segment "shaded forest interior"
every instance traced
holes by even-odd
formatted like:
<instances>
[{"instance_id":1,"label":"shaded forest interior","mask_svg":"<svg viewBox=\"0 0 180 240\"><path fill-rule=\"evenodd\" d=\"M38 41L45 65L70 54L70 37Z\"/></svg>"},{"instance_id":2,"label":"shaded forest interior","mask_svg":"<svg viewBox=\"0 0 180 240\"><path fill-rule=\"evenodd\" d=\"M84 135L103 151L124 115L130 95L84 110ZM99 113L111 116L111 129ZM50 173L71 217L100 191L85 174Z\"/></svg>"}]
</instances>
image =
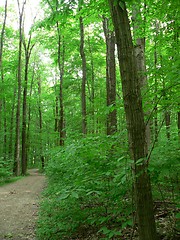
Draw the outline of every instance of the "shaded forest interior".
<instances>
[{"instance_id":1,"label":"shaded forest interior","mask_svg":"<svg viewBox=\"0 0 180 240\"><path fill-rule=\"evenodd\" d=\"M37 227L37 238L41 240L76 239L104 239L175 240L180 239L179 212L179 178L178 174L180 158L180 121L179 32L179 0L170 1L144 0L135 1L113 0L66 0L41 0L35 5L34 1L18 0L13 3L9 0L3 0L0 4L0 184L5 183L15 176L27 175L27 168L38 168L47 174L48 185L43 194Z\"/></svg>"}]
</instances>

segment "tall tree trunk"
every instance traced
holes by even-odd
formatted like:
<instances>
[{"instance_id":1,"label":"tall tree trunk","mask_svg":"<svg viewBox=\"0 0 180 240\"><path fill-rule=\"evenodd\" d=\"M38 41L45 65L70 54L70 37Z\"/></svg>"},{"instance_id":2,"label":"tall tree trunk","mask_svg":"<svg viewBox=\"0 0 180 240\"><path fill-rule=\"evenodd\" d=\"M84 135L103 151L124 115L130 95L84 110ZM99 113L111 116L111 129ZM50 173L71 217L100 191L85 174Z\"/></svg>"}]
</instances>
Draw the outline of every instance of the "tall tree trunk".
<instances>
[{"instance_id":1,"label":"tall tree trunk","mask_svg":"<svg viewBox=\"0 0 180 240\"><path fill-rule=\"evenodd\" d=\"M87 80L87 82L89 93L89 97L91 105L91 111L92 125L91 130L92 128L91 132L94 133L95 131L95 107L94 103L95 97L95 73L94 68L93 53L92 46L90 41L90 37L88 37L88 41L90 57L91 67L91 88L90 85L88 82Z\"/></svg>"},{"instance_id":2,"label":"tall tree trunk","mask_svg":"<svg viewBox=\"0 0 180 240\"><path fill-rule=\"evenodd\" d=\"M13 171L16 176L20 175L20 118L21 100L21 81L22 63L22 49L23 33L22 28L23 30L23 21L24 9L26 2L26 0L24 1L21 10L19 0L17 0L19 11L19 41L18 66L18 77L17 75L18 81L18 89L17 100L16 119L16 128L15 145L14 162L14 166Z\"/></svg>"},{"instance_id":3,"label":"tall tree trunk","mask_svg":"<svg viewBox=\"0 0 180 240\"><path fill-rule=\"evenodd\" d=\"M38 80L38 89L39 103L39 107L38 105L39 111L39 127L40 133L39 131L40 135L40 157L42 169L44 169L45 162L43 161L45 161L43 153L42 137L42 127L43 129L42 120L42 111L41 96L41 78L39 75Z\"/></svg>"},{"instance_id":4,"label":"tall tree trunk","mask_svg":"<svg viewBox=\"0 0 180 240\"><path fill-rule=\"evenodd\" d=\"M64 127L65 129L64 112L63 94L63 87L64 69L64 60L65 50L64 45L63 38L61 35L59 23L57 21L57 25L58 41L58 60L59 78L59 104L60 108L59 117L59 126L60 139L60 143L59 141L60 146L63 146L64 144L65 132Z\"/></svg>"},{"instance_id":5,"label":"tall tree trunk","mask_svg":"<svg viewBox=\"0 0 180 240\"><path fill-rule=\"evenodd\" d=\"M154 42L155 40L154 47L154 61L155 73L154 92L154 106L155 104L154 111L154 138L155 142L158 142L158 107L157 103L158 99L157 93L158 89L157 67L158 61L157 42L157 38L158 34L159 26L158 22L156 20L155 27L156 31L155 33L155 37Z\"/></svg>"},{"instance_id":6,"label":"tall tree trunk","mask_svg":"<svg viewBox=\"0 0 180 240\"><path fill-rule=\"evenodd\" d=\"M142 29L142 24L145 25L145 19L142 19L140 8L141 7L137 4L136 3L133 7L132 15L133 25L133 32L135 43L134 49L136 58L138 75L139 79L139 83L141 87L142 91L147 91L148 83L146 73L146 69L145 50L145 37L138 37L138 31L143 31L145 34L145 29ZM149 148L151 141L150 121L149 121L146 126L146 139L148 148ZM149 116L150 112L149 109L146 113L145 111L145 116ZM146 6L143 7L146 8Z\"/></svg>"},{"instance_id":7,"label":"tall tree trunk","mask_svg":"<svg viewBox=\"0 0 180 240\"><path fill-rule=\"evenodd\" d=\"M14 121L15 109L16 93L17 93L16 87L15 85L14 90L13 101L11 114L10 123L10 129L9 144L9 158L12 159L13 157L13 134L14 124L13 126Z\"/></svg>"},{"instance_id":8,"label":"tall tree trunk","mask_svg":"<svg viewBox=\"0 0 180 240\"><path fill-rule=\"evenodd\" d=\"M35 45L30 46L31 42L31 34L29 37L28 43L26 46L25 38L23 42L25 51L25 70L24 81L23 98L23 104L22 121L22 157L21 161L22 169L22 175L25 175L27 170L27 126L27 96L28 78L28 74L29 62L31 53L34 46Z\"/></svg>"},{"instance_id":9,"label":"tall tree trunk","mask_svg":"<svg viewBox=\"0 0 180 240\"><path fill-rule=\"evenodd\" d=\"M157 94L157 88L158 84L157 79L157 75L155 72L155 77L154 90L154 106L155 104L154 111L154 141L157 142L158 142L158 108L157 103L158 99ZM155 44L154 57L154 61L155 71L157 70L157 57L156 42Z\"/></svg>"},{"instance_id":10,"label":"tall tree trunk","mask_svg":"<svg viewBox=\"0 0 180 240\"><path fill-rule=\"evenodd\" d=\"M2 151L3 153L4 159L6 158L7 150L7 127L6 110L6 100L4 96L1 100L1 97L0 100L0 131L2 127L4 129L2 130L3 134L3 147ZM5 1L4 10L4 21L3 19L2 29L0 35L0 75L2 83L3 85L4 81L3 64L3 55L4 37L6 24L7 14L7 0ZM2 90L0 88L0 96L3 96L1 93ZM2 110L4 112L4 116L2 113L1 115ZM2 114L4 117L3 119L1 118ZM2 122L3 120L3 126L2 126Z\"/></svg>"},{"instance_id":11,"label":"tall tree trunk","mask_svg":"<svg viewBox=\"0 0 180 240\"><path fill-rule=\"evenodd\" d=\"M27 135L26 139L27 137L26 152L27 156L29 155L30 145L30 131L31 115L31 105L29 101L28 109L28 113L27 128ZM34 62L33 72L31 81L30 88L29 96L31 99L33 88L34 79L35 73L35 64ZM33 163L33 159L31 159L31 163Z\"/></svg>"},{"instance_id":12,"label":"tall tree trunk","mask_svg":"<svg viewBox=\"0 0 180 240\"><path fill-rule=\"evenodd\" d=\"M120 4L116 4L115 5L113 0L109 0L110 7L117 41L117 45L119 62L121 75L124 104L127 125L129 144L130 151L131 157L134 161L133 171L134 175L135 183L135 196L138 226L139 240L157 240L155 222L153 210L153 204L151 187L150 180L147 169L148 166L146 158L148 152L146 140L145 126L140 87L138 75L136 59L134 54L134 50L128 16L125 4L122 0L121 3L121 7Z\"/></svg>"},{"instance_id":13,"label":"tall tree trunk","mask_svg":"<svg viewBox=\"0 0 180 240\"><path fill-rule=\"evenodd\" d=\"M106 17L103 20L103 25L104 33L106 41L106 92L107 106L109 107L113 107L113 110L110 110L107 117L107 135L111 135L117 132L117 112L115 108L116 108L116 72L115 53L115 35L113 31L109 30L109 21Z\"/></svg>"},{"instance_id":14,"label":"tall tree trunk","mask_svg":"<svg viewBox=\"0 0 180 240\"><path fill-rule=\"evenodd\" d=\"M87 133L87 124L86 107L86 84L87 80L86 67L86 57L84 47L84 28L83 19L81 15L79 19L80 25L80 53L82 61L82 82L81 89L82 93L81 97L82 109L82 131L83 135L86 135ZM80 5L80 10L81 8L82 5ZM83 4L83 1L80 3Z\"/></svg>"}]
</instances>

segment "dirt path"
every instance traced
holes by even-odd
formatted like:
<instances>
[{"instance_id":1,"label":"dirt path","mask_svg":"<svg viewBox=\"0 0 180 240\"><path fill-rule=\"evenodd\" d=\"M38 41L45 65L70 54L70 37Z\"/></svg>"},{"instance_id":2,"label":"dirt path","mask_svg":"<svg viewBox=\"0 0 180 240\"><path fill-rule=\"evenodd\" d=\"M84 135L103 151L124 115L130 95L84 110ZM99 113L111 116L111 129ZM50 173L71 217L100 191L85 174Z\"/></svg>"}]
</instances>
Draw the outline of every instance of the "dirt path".
<instances>
[{"instance_id":1,"label":"dirt path","mask_svg":"<svg viewBox=\"0 0 180 240\"><path fill-rule=\"evenodd\" d=\"M0 187L0 240L10 239L13 240L35 240L35 223L37 219L38 200L38 196L39 196L45 183L45 176L38 173L38 170L34 169L29 171L30 175L16 182Z\"/></svg>"}]
</instances>

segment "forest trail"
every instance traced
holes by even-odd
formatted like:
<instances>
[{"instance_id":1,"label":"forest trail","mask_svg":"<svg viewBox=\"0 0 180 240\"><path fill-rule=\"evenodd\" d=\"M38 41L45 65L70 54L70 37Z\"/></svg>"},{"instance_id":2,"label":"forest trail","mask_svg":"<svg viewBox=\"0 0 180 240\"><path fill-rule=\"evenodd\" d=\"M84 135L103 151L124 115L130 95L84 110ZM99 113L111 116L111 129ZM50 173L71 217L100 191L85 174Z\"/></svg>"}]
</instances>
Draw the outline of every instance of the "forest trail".
<instances>
[{"instance_id":1,"label":"forest trail","mask_svg":"<svg viewBox=\"0 0 180 240\"><path fill-rule=\"evenodd\" d=\"M21 179L16 182L0 187L0 240L4 240L8 239L15 240L35 240L35 225L37 218L38 202L38 198L45 184L45 175L39 174L37 169L33 169L28 171L30 175Z\"/></svg>"}]
</instances>

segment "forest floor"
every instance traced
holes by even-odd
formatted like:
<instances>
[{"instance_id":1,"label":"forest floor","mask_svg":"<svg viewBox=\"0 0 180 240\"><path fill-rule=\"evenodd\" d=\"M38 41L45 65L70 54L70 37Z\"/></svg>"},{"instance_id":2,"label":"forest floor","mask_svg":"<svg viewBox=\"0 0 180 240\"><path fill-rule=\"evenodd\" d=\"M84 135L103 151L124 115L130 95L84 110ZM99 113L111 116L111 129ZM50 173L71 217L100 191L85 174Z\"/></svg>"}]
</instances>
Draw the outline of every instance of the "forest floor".
<instances>
[{"instance_id":1,"label":"forest floor","mask_svg":"<svg viewBox=\"0 0 180 240\"><path fill-rule=\"evenodd\" d=\"M33 169L28 171L30 175L25 177L21 179L16 182L9 184L0 187L0 240L4 240L8 239L15 240L35 240L35 226L37 218L38 205L39 199L40 194L45 184L45 175L38 173L38 169Z\"/></svg>"}]
</instances>

